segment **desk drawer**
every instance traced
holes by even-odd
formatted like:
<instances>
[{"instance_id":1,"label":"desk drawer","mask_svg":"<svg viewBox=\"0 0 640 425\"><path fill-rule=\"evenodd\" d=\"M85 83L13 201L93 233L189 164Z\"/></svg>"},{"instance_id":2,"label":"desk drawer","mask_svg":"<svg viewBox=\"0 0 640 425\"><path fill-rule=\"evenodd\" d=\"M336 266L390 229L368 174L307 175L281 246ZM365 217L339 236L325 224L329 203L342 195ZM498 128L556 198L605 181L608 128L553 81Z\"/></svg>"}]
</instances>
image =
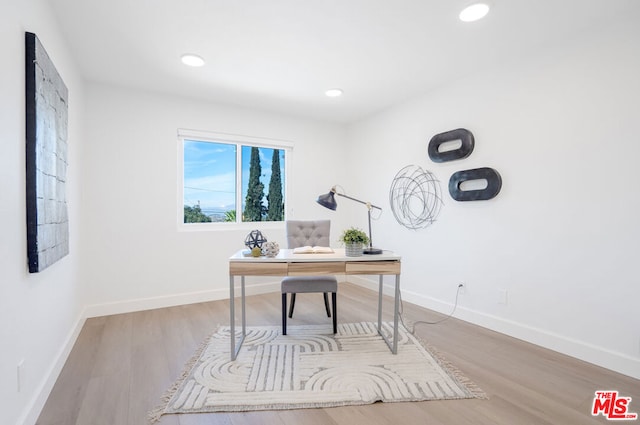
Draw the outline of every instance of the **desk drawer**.
<instances>
[{"instance_id":1,"label":"desk drawer","mask_svg":"<svg viewBox=\"0 0 640 425\"><path fill-rule=\"evenodd\" d=\"M360 274L365 275L375 275L380 274L391 275L400 274L401 266L400 261L364 261L360 262L346 262L346 275L356 275Z\"/></svg>"},{"instance_id":2,"label":"desk drawer","mask_svg":"<svg viewBox=\"0 0 640 425\"><path fill-rule=\"evenodd\" d=\"M287 263L270 263L266 262L262 263L258 262L229 262L229 274L232 276L242 275L247 276L287 276Z\"/></svg>"},{"instance_id":3,"label":"desk drawer","mask_svg":"<svg viewBox=\"0 0 640 425\"><path fill-rule=\"evenodd\" d=\"M324 275L345 274L345 262L312 262L300 263L294 262L289 264L288 271L288 276L317 275Z\"/></svg>"}]
</instances>

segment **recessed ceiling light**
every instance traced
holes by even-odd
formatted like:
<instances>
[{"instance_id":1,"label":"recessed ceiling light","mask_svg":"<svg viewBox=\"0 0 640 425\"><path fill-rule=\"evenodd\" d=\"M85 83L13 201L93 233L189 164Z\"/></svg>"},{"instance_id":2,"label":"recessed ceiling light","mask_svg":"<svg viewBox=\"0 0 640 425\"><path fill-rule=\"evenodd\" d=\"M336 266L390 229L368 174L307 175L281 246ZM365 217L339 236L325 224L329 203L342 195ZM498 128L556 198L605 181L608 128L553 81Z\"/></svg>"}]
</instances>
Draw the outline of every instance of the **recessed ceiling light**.
<instances>
[{"instance_id":1,"label":"recessed ceiling light","mask_svg":"<svg viewBox=\"0 0 640 425\"><path fill-rule=\"evenodd\" d=\"M343 91L342 90L338 88L333 88L335 89L330 89L325 92L325 95L329 97L338 97L342 95L343 93Z\"/></svg>"},{"instance_id":2,"label":"recessed ceiling light","mask_svg":"<svg viewBox=\"0 0 640 425\"><path fill-rule=\"evenodd\" d=\"M194 67L199 67L203 66L205 62L203 58L197 55L193 54L185 54L181 56L181 61L186 65Z\"/></svg>"},{"instance_id":3,"label":"recessed ceiling light","mask_svg":"<svg viewBox=\"0 0 640 425\"><path fill-rule=\"evenodd\" d=\"M465 22L472 22L481 19L486 16L489 11L489 6L484 3L477 3L469 6L462 10L459 15L459 19Z\"/></svg>"}]
</instances>

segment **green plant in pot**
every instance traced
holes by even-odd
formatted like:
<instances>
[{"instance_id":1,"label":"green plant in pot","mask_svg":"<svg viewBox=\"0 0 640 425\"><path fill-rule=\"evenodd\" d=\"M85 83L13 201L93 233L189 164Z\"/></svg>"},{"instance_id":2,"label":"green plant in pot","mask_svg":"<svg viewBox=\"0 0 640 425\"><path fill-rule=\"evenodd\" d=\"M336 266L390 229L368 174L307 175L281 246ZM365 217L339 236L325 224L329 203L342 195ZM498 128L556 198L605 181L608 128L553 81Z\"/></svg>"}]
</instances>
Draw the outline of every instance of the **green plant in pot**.
<instances>
[{"instance_id":1,"label":"green plant in pot","mask_svg":"<svg viewBox=\"0 0 640 425\"><path fill-rule=\"evenodd\" d=\"M353 227L344 230L340 237L340 242L344 243L345 247L345 252L347 256L361 256L363 252L363 246L369 242L369 239L366 233L360 229Z\"/></svg>"}]
</instances>

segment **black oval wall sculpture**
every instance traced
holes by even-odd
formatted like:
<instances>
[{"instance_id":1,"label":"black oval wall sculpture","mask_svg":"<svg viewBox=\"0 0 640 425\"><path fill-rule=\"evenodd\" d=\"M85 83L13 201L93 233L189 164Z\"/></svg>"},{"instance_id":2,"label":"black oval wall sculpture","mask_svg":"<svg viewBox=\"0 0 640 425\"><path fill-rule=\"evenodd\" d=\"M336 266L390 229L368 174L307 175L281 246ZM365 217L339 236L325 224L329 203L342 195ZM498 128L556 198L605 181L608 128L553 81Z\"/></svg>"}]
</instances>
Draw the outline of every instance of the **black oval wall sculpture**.
<instances>
[{"instance_id":1,"label":"black oval wall sculpture","mask_svg":"<svg viewBox=\"0 0 640 425\"><path fill-rule=\"evenodd\" d=\"M446 162L466 158L471 154L474 148L474 136L469 130L462 128L457 129L442 133L436 134L430 141L428 147L428 154L431 160L435 162ZM443 152L439 152L439 147L444 143L461 139L461 148Z\"/></svg>"},{"instance_id":2,"label":"black oval wall sculpture","mask_svg":"<svg viewBox=\"0 0 640 425\"><path fill-rule=\"evenodd\" d=\"M486 200L494 198L500 192L502 184L502 180L500 174L494 169L487 167L460 171L453 174L449 181L449 191L452 198L457 201L467 201ZM474 180L480 180L483 179L487 181L487 187L480 190L461 190L460 185L464 182Z\"/></svg>"}]
</instances>

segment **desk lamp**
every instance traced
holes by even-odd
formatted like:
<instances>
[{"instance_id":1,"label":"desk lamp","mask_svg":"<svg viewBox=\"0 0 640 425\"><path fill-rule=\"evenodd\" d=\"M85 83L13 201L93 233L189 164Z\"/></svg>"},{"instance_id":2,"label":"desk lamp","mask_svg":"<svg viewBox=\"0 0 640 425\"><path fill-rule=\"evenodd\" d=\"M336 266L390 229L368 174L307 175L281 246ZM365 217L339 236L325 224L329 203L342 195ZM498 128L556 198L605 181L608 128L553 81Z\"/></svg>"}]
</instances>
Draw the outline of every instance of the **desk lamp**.
<instances>
[{"instance_id":1,"label":"desk lamp","mask_svg":"<svg viewBox=\"0 0 640 425\"><path fill-rule=\"evenodd\" d=\"M342 193L338 193L335 186L326 194L320 195L316 201L316 202L325 207L334 211L337 209L337 203L335 199L335 195L341 196L356 202L366 205L368 212L369 247L363 250L363 254L368 255L382 254L382 249L373 248L372 244L371 229L371 210L374 208L383 211L380 207L373 205L369 202L365 202Z\"/></svg>"}]
</instances>

